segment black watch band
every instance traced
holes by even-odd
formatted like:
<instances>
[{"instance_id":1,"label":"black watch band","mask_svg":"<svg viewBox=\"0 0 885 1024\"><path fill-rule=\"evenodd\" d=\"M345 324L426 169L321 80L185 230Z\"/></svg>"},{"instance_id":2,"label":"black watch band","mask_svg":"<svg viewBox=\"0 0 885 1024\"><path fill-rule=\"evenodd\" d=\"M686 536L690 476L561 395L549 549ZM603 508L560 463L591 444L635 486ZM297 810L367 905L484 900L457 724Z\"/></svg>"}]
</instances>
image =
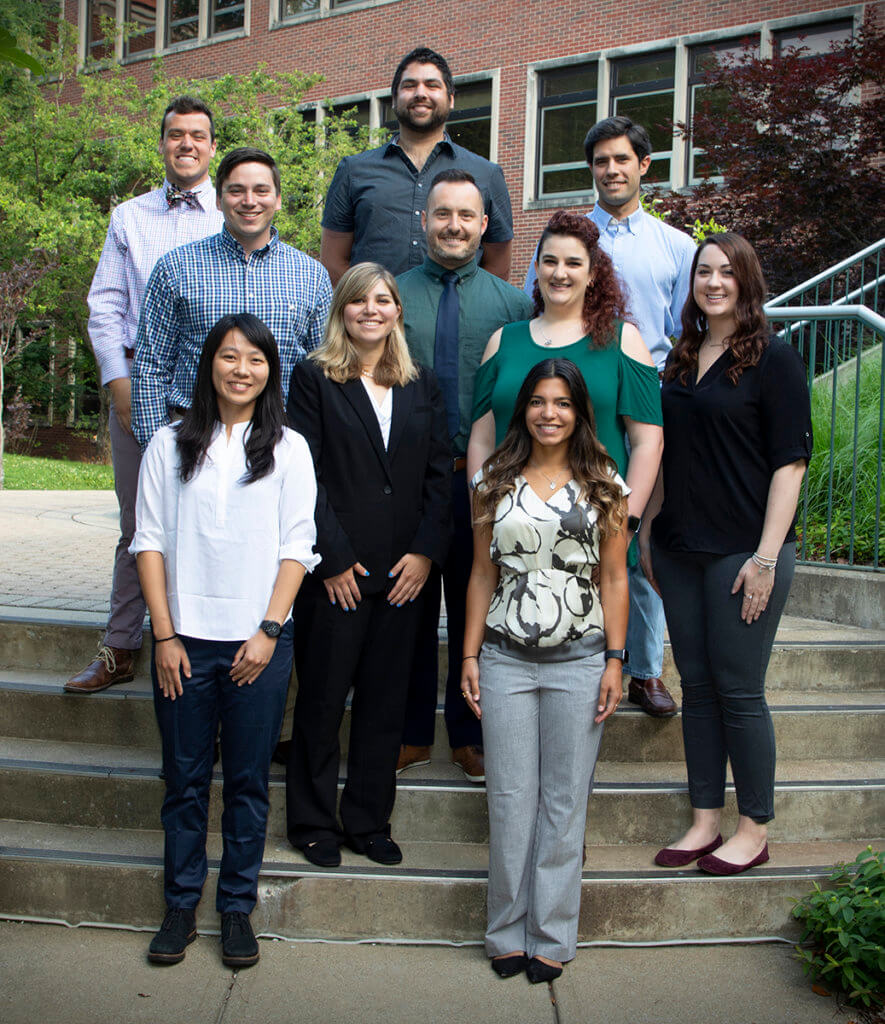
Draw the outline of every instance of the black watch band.
<instances>
[{"instance_id":1,"label":"black watch band","mask_svg":"<svg viewBox=\"0 0 885 1024\"><path fill-rule=\"evenodd\" d=\"M620 660L624 664L628 663L629 657L627 649L610 649L605 651L605 660L614 659Z\"/></svg>"},{"instance_id":2,"label":"black watch band","mask_svg":"<svg viewBox=\"0 0 885 1024\"><path fill-rule=\"evenodd\" d=\"M282 629L281 623L271 620L263 620L260 625L260 630L264 632L268 637L276 639L280 636Z\"/></svg>"},{"instance_id":3,"label":"black watch band","mask_svg":"<svg viewBox=\"0 0 885 1024\"><path fill-rule=\"evenodd\" d=\"M627 520L628 531L629 530L635 533L638 533L641 525L642 519L640 516L628 515Z\"/></svg>"}]
</instances>

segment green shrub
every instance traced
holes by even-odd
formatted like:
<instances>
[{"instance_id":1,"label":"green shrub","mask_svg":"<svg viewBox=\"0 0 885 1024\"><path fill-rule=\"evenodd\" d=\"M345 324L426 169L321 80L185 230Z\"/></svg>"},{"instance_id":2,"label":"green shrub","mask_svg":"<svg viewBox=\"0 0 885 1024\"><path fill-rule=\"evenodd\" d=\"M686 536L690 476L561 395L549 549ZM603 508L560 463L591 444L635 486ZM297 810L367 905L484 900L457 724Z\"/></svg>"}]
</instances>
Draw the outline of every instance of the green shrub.
<instances>
[{"instance_id":1,"label":"green shrub","mask_svg":"<svg viewBox=\"0 0 885 1024\"><path fill-rule=\"evenodd\" d=\"M848 560L850 550L852 475L855 471L854 549L853 559L856 564L870 564L873 559L875 538L878 525L876 513L882 349L864 352L861 369L857 429L857 467L854 471L855 437L856 379L852 362L840 367L837 380L835 417L832 410L832 376L824 375L814 382L811 398L814 448L807 475L808 510L804 534L807 546L805 558L823 560L826 556L826 536L830 465L830 441L833 437L832 524L830 542L830 561ZM799 528L803 526L803 501L799 503Z\"/></svg>"},{"instance_id":2,"label":"green shrub","mask_svg":"<svg viewBox=\"0 0 885 1024\"><path fill-rule=\"evenodd\" d=\"M851 864L838 865L829 876L830 888L824 889L814 882L814 890L797 902L792 914L805 925L800 943L810 943L810 949L803 945L797 946L797 955L807 975L843 996L852 1005L873 1009L885 1005L885 888L885 852L873 853L872 847L866 847Z\"/></svg>"}]
</instances>

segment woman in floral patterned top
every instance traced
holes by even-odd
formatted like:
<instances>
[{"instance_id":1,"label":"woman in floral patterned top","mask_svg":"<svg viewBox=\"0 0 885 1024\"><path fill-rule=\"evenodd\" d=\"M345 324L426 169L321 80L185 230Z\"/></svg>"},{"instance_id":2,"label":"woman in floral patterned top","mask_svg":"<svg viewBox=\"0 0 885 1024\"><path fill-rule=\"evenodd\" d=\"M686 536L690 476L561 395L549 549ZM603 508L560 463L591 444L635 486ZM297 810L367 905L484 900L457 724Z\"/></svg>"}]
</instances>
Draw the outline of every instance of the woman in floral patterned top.
<instances>
[{"instance_id":1,"label":"woman in floral patterned top","mask_svg":"<svg viewBox=\"0 0 885 1024\"><path fill-rule=\"evenodd\" d=\"M463 695L483 724L490 831L487 952L498 975L508 978L524 970L532 983L553 980L576 952L582 853L588 794L604 723L620 702L628 606L626 558L626 485L596 434L594 415L582 374L569 359L547 359L535 366L522 384L506 437L477 474L474 501L474 563L468 591L462 684Z\"/></svg>"}]
</instances>

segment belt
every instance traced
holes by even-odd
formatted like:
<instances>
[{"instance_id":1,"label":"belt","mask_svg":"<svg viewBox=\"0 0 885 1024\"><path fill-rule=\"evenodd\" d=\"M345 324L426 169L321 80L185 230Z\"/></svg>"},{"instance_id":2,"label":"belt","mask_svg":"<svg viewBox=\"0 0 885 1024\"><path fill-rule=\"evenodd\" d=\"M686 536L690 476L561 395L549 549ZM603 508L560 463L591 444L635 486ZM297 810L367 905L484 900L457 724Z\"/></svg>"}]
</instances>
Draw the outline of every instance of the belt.
<instances>
[{"instance_id":1,"label":"belt","mask_svg":"<svg viewBox=\"0 0 885 1024\"><path fill-rule=\"evenodd\" d=\"M594 630L573 640L547 647L527 646L486 625L484 640L484 644L497 649L519 660L537 663L545 663L569 661L584 657L601 654L606 649L605 636L601 630Z\"/></svg>"},{"instance_id":2,"label":"belt","mask_svg":"<svg viewBox=\"0 0 885 1024\"><path fill-rule=\"evenodd\" d=\"M466 457L454 457L453 464L453 472L458 472L466 469L467 462Z\"/></svg>"}]
</instances>

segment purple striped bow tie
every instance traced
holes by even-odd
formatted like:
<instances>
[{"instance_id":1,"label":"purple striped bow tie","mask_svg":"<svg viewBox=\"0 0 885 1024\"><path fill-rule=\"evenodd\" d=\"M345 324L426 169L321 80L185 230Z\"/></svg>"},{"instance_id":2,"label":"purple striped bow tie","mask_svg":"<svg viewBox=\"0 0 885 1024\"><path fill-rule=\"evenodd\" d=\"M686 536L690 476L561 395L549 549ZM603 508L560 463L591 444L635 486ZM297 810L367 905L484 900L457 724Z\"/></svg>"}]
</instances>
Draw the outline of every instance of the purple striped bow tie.
<instances>
[{"instance_id":1,"label":"purple striped bow tie","mask_svg":"<svg viewBox=\"0 0 885 1024\"><path fill-rule=\"evenodd\" d=\"M172 185L168 185L166 191L166 198L167 204L171 207L180 202L184 202L187 206L195 209L199 207L197 195L194 191L184 191L179 189Z\"/></svg>"}]
</instances>

